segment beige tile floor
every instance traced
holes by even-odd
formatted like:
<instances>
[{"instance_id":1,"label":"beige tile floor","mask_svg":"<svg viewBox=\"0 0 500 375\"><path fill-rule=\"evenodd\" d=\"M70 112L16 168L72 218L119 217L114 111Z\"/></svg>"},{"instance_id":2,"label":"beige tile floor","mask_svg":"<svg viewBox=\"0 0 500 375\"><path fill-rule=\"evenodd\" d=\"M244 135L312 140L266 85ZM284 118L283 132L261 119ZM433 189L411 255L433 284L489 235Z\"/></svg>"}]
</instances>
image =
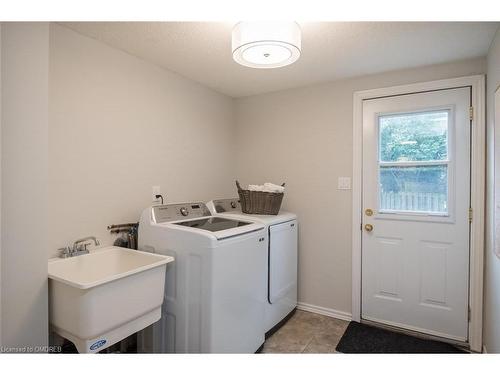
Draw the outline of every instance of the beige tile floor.
<instances>
[{"instance_id":1,"label":"beige tile floor","mask_svg":"<svg viewBox=\"0 0 500 375\"><path fill-rule=\"evenodd\" d=\"M290 318L288 322L270 337L266 341L261 353L335 353L335 349L349 323L349 322L308 312L297 310L295 314Z\"/></svg>"}]
</instances>

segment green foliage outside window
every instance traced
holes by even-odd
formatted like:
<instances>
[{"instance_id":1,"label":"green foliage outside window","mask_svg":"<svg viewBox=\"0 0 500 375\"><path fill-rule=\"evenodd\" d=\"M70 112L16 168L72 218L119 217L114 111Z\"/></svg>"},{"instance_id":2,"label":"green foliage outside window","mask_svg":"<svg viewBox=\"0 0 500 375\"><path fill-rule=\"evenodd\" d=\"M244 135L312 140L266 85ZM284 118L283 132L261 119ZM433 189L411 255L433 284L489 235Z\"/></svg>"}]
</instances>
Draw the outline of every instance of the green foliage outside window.
<instances>
[{"instance_id":1,"label":"green foliage outside window","mask_svg":"<svg viewBox=\"0 0 500 375\"><path fill-rule=\"evenodd\" d=\"M447 160L447 134L448 112L429 112L431 113L414 114L380 117L380 143L381 147L380 160L389 162L402 161L420 161L443 160Z\"/></svg>"},{"instance_id":2,"label":"green foliage outside window","mask_svg":"<svg viewBox=\"0 0 500 375\"><path fill-rule=\"evenodd\" d=\"M437 161L448 160L448 111L436 111L432 112L385 116L379 118L380 162L402 162ZM406 200L416 201L420 203L411 203L412 207L407 209L428 211L437 210L428 208L426 202L432 202L439 201L440 210L444 210L447 204L447 187L448 171L446 165L434 166L393 166L380 167L380 192L386 202L398 200L399 209L405 209ZM394 209L394 207L384 207L388 209ZM395 198L394 194L399 194Z\"/></svg>"}]
</instances>

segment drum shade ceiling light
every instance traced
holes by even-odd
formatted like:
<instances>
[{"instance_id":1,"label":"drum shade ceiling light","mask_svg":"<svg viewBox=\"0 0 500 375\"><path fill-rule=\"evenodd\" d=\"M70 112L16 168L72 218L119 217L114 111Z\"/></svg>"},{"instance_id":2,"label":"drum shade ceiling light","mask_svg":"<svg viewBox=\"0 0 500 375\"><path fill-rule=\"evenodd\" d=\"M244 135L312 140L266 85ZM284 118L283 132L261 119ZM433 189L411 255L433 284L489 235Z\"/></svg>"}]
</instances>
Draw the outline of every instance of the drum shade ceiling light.
<instances>
[{"instance_id":1,"label":"drum shade ceiling light","mask_svg":"<svg viewBox=\"0 0 500 375\"><path fill-rule=\"evenodd\" d=\"M301 30L299 25L295 22L262 22L241 22L234 26L232 33L232 49L233 59L238 63L244 66L255 68L277 68L289 65L298 60L301 53Z\"/></svg>"}]
</instances>

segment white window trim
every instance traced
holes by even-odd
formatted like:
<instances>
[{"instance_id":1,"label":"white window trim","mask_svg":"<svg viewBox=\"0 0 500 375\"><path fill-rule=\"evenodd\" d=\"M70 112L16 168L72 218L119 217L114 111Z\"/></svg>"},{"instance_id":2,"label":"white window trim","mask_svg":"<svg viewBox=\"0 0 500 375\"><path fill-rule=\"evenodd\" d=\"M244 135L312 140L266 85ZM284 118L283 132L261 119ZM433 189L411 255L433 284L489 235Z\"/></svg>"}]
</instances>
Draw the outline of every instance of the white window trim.
<instances>
[{"instance_id":1,"label":"white window trim","mask_svg":"<svg viewBox=\"0 0 500 375\"><path fill-rule=\"evenodd\" d=\"M353 96L353 177L352 181L353 193L352 240L352 320L360 322L361 316L361 255L362 191L362 106L363 100L382 97L470 86L472 90L471 104L474 109L471 138L471 205L473 209L473 219L471 224L470 275L469 301L470 305L469 340L469 346L472 351L481 352L482 348L483 281L484 243L485 183L485 75L470 76L376 89L355 92Z\"/></svg>"}]
</instances>

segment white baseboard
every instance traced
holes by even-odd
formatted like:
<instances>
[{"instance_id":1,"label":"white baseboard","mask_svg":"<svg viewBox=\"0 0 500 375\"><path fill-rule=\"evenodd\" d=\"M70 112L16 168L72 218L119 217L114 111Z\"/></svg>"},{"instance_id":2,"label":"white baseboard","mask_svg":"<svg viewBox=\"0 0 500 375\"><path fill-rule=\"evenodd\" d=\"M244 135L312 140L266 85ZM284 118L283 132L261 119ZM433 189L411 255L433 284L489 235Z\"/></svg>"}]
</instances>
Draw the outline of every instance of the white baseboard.
<instances>
[{"instance_id":1,"label":"white baseboard","mask_svg":"<svg viewBox=\"0 0 500 375\"><path fill-rule=\"evenodd\" d=\"M347 321L352 321L352 314L347 312L332 309L314 305L301 302L298 302L297 309L300 310L314 313L331 317Z\"/></svg>"}]
</instances>

